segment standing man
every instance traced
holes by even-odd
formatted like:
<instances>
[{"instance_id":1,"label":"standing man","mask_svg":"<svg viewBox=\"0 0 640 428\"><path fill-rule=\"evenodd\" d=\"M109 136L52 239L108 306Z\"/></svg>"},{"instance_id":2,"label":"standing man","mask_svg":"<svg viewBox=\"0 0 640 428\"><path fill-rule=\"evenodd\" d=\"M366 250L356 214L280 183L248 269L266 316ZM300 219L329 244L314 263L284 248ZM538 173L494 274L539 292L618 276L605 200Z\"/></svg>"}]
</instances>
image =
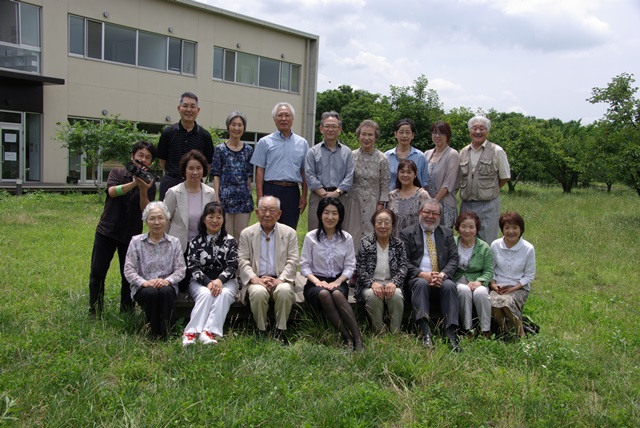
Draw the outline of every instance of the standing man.
<instances>
[{"instance_id":1,"label":"standing man","mask_svg":"<svg viewBox=\"0 0 640 428\"><path fill-rule=\"evenodd\" d=\"M210 133L195 122L199 113L198 98L193 92L185 92L180 97L177 109L180 116L179 122L164 129L160 137L158 145L158 157L164 174L160 184L160 194L159 199L163 200L168 189L184 181L179 169L179 162L183 155L193 149L200 151L204 155L210 170L214 151L214 147Z\"/></svg>"},{"instance_id":2,"label":"standing man","mask_svg":"<svg viewBox=\"0 0 640 428\"><path fill-rule=\"evenodd\" d=\"M490 120L482 116L475 116L468 121L468 126L472 142L460 151L459 157L460 165L460 193L461 203L460 212L471 211L478 215L481 226L478 232L479 238L490 244L498 237L500 209L500 189L510 180L510 167L505 151L499 146L487 140L491 124Z\"/></svg>"},{"instance_id":3,"label":"standing man","mask_svg":"<svg viewBox=\"0 0 640 428\"><path fill-rule=\"evenodd\" d=\"M303 138L293 133L292 128L295 112L290 103L280 102L272 109L272 114L277 130L273 133L260 139L255 148L251 163L256 166L256 192L258 200L264 196L276 196L282 203L282 215L279 221L296 230L300 214L305 210L307 202L307 185L304 168L305 157L309 148L307 141ZM299 187L302 183L302 195Z\"/></svg>"},{"instance_id":4,"label":"standing man","mask_svg":"<svg viewBox=\"0 0 640 428\"><path fill-rule=\"evenodd\" d=\"M353 155L351 149L339 142L338 138L341 132L341 122L339 114L334 111L322 113L320 131L324 138L322 142L310 148L306 155L305 164L305 175L310 192L308 218L308 231L318 228L318 219L316 213L320 199L327 197L339 198L348 192L352 185L354 168Z\"/></svg>"},{"instance_id":5,"label":"standing man","mask_svg":"<svg viewBox=\"0 0 640 428\"><path fill-rule=\"evenodd\" d=\"M104 303L105 279L112 259L117 249L119 259L121 278L121 289L120 312L129 312L135 307L131 295L130 286L124 275L124 267L127 250L132 236L141 234L143 229L141 216L143 211L149 202L155 200L156 188L154 181L147 183L143 180L130 174L125 168L115 168L110 171L107 181L107 192L104 209L96 230L92 252L89 288L90 300L89 316L94 319L102 314ZM150 142L140 141L133 146L131 153L131 161L141 161L146 167L150 166L156 154L156 149Z\"/></svg>"},{"instance_id":6,"label":"standing man","mask_svg":"<svg viewBox=\"0 0 640 428\"><path fill-rule=\"evenodd\" d=\"M422 335L423 344L428 350L433 347L432 335L429 323L430 305L430 296L435 293L435 297L439 300L441 313L444 317L445 334L453 351L460 353L461 349L456 333L459 316L459 304L456 284L452 279L456 271L459 260L458 252L451 229L440 226L441 208L440 203L435 199L429 199L423 203L419 213L419 223L404 229L400 233L400 238L404 242L409 262L407 276L407 289L405 293L411 296L411 301L416 322Z\"/></svg>"},{"instance_id":7,"label":"standing man","mask_svg":"<svg viewBox=\"0 0 640 428\"><path fill-rule=\"evenodd\" d=\"M274 338L284 344L288 343L285 333L291 308L295 301L294 282L299 264L297 235L295 230L283 224L277 223L282 213L279 199L270 195L259 198L256 212L259 222L246 228L241 232L238 251L239 271L241 282L246 288L252 313L260 336L266 336L267 313L270 299L274 299L275 319Z\"/></svg>"}]
</instances>

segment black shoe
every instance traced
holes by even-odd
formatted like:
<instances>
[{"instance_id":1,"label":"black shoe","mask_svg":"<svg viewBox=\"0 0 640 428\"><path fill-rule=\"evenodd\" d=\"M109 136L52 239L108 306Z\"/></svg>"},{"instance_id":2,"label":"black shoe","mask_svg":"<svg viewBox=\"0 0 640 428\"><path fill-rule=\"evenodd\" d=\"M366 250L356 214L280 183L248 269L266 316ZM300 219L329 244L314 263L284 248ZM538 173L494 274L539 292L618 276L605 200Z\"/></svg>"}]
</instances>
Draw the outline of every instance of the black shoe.
<instances>
[{"instance_id":1,"label":"black shoe","mask_svg":"<svg viewBox=\"0 0 640 428\"><path fill-rule=\"evenodd\" d=\"M432 337L431 333L426 333L428 334L424 334L422 338L422 344L426 349L431 350L432 350L434 346L433 345Z\"/></svg>"},{"instance_id":2,"label":"black shoe","mask_svg":"<svg viewBox=\"0 0 640 428\"><path fill-rule=\"evenodd\" d=\"M463 351L460 345L459 340L456 334L452 333L453 334L447 334L447 339L449 343L449 346L453 352L459 353Z\"/></svg>"},{"instance_id":3,"label":"black shoe","mask_svg":"<svg viewBox=\"0 0 640 428\"><path fill-rule=\"evenodd\" d=\"M266 330L257 330L255 335L257 340L263 340L267 339L268 335Z\"/></svg>"},{"instance_id":4,"label":"black shoe","mask_svg":"<svg viewBox=\"0 0 640 428\"><path fill-rule=\"evenodd\" d=\"M279 342L282 346L286 346L290 344L286 336L285 331L285 330L278 329L276 328L273 335L273 339Z\"/></svg>"}]
</instances>

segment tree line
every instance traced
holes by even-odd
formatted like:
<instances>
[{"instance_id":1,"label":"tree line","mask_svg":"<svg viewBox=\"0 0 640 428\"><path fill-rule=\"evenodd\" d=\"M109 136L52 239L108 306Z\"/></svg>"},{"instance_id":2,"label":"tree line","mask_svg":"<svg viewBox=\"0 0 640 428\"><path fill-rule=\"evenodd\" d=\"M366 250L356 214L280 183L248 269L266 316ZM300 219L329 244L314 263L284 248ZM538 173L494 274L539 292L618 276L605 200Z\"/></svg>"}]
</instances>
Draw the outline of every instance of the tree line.
<instances>
[{"instance_id":1,"label":"tree line","mask_svg":"<svg viewBox=\"0 0 640 428\"><path fill-rule=\"evenodd\" d=\"M436 91L428 87L428 80L423 74L410 86L390 86L389 95L381 95L343 85L337 88L318 93L316 109L317 127L322 112L334 110L341 114L343 125L342 142L353 148L359 147L355 132L360 122L366 119L374 119L380 126L382 135L377 148L384 151L397 145L392 130L395 122L406 117L413 119L417 128L417 135L412 145L423 151L431 148L430 127L435 121L443 120L451 124L453 135L449 145L458 150L469 144L467 120L480 112L492 121L490 139L503 147L508 154L511 168L509 191L514 191L518 183L524 181L560 184L565 193L569 193L577 184L586 186L596 183L603 183L609 192L614 183L621 183L633 189L640 195L640 100L635 96L638 88L633 86L635 80L633 74L623 73L615 77L605 88L595 87L586 102L608 104L608 109L604 116L592 124L584 125L578 120L564 122L559 119L542 119L517 113L499 112L493 109L486 111L460 107L445 111ZM323 136L317 134L317 144Z\"/></svg>"}]
</instances>

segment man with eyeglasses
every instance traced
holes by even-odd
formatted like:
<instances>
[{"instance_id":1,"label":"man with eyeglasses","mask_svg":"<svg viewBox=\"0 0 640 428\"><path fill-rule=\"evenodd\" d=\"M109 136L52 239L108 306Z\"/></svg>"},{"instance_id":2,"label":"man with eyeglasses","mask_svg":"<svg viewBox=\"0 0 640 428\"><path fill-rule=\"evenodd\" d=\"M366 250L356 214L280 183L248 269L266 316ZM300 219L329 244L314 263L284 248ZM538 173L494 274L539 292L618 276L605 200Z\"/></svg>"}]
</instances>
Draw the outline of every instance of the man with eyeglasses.
<instances>
[{"instance_id":1,"label":"man with eyeglasses","mask_svg":"<svg viewBox=\"0 0 640 428\"><path fill-rule=\"evenodd\" d=\"M350 148L339 142L338 138L341 132L341 120L339 114L334 111L322 113L320 131L324 138L322 142L310 148L305 158L305 174L308 187L310 191L308 217L308 231L317 229L318 225L317 208L321 199L327 197L340 198L350 190L353 180L353 173L354 169L353 154Z\"/></svg>"},{"instance_id":2,"label":"man with eyeglasses","mask_svg":"<svg viewBox=\"0 0 640 428\"><path fill-rule=\"evenodd\" d=\"M305 158L309 148L307 140L294 133L292 129L295 113L293 106L286 102L280 102L272 109L272 115L277 129L278 130L260 139L256 145L251 161L256 167L255 181L256 185L256 192L258 199L266 195L275 196L280 199L282 207L282 214L279 221L296 230L300 214L304 213L307 203L307 184L305 176ZM300 184L302 188L300 192Z\"/></svg>"},{"instance_id":3,"label":"man with eyeglasses","mask_svg":"<svg viewBox=\"0 0 640 428\"><path fill-rule=\"evenodd\" d=\"M475 116L468 121L468 126L472 142L460 151L459 155L460 169L460 193L461 203L460 212L471 211L478 215L481 226L477 234L479 238L490 244L498 237L500 209L500 190L510 179L510 167L506 153L500 146L488 140L491 123L488 118L481 116Z\"/></svg>"},{"instance_id":4,"label":"man with eyeglasses","mask_svg":"<svg viewBox=\"0 0 640 428\"><path fill-rule=\"evenodd\" d=\"M196 119L200 111L198 104L198 98L193 92L184 92L180 97L177 109L181 119L176 123L165 128L160 137L158 145L158 158L164 174L161 180L159 200L163 200L168 189L183 182L185 178L180 174L179 162L183 155L194 149L199 151L204 155L210 170L213 157L214 149L212 138L208 131L196 123Z\"/></svg>"},{"instance_id":5,"label":"man with eyeglasses","mask_svg":"<svg viewBox=\"0 0 640 428\"><path fill-rule=\"evenodd\" d=\"M444 317L445 335L452 350L456 352L462 352L456 332L459 320L459 304L456 285L452 279L458 266L459 256L451 229L440 226L441 207L437 199L429 199L423 203L419 213L419 223L403 229L400 233L400 239L404 242L409 263L407 275L405 295L410 295L415 320L422 336L422 343L428 349L433 349L433 343L430 322L430 298L433 294L439 302L441 315Z\"/></svg>"},{"instance_id":6,"label":"man with eyeglasses","mask_svg":"<svg viewBox=\"0 0 640 428\"><path fill-rule=\"evenodd\" d=\"M260 337L267 337L267 314L270 300L274 300L275 326L273 337L284 345L288 344L286 336L287 322L292 306L295 301L294 283L299 263L297 234L295 230L283 224L277 223L282 213L279 199L272 196L264 196L259 199L256 213L259 222L244 229L240 235L238 251L239 271L241 281L244 286L242 290L248 297L254 320ZM245 295L240 295L243 300Z\"/></svg>"}]
</instances>

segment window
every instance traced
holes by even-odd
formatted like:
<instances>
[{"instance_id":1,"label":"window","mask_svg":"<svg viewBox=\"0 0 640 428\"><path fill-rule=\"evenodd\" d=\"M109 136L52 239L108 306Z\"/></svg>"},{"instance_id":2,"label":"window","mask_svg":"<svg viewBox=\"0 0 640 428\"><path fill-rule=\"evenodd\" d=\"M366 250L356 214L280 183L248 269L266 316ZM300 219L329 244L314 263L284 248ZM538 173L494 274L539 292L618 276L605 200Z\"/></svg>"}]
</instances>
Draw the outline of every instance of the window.
<instances>
[{"instance_id":1,"label":"window","mask_svg":"<svg viewBox=\"0 0 640 428\"><path fill-rule=\"evenodd\" d=\"M102 60L165 71L194 75L196 63L196 43L188 41L93 20L69 14L69 54L82 56L93 59Z\"/></svg>"},{"instance_id":2,"label":"window","mask_svg":"<svg viewBox=\"0 0 640 428\"><path fill-rule=\"evenodd\" d=\"M18 2L6 0L0 0L0 68L4 68L33 73L40 73L40 7Z\"/></svg>"},{"instance_id":3,"label":"window","mask_svg":"<svg viewBox=\"0 0 640 428\"><path fill-rule=\"evenodd\" d=\"M121 27L105 24L104 29L104 60L134 65L136 64L136 31Z\"/></svg>"},{"instance_id":4,"label":"window","mask_svg":"<svg viewBox=\"0 0 640 428\"><path fill-rule=\"evenodd\" d=\"M300 74L301 66L282 61L229 50L219 47L214 47L213 64L213 78L222 80L289 92L300 93Z\"/></svg>"},{"instance_id":5,"label":"window","mask_svg":"<svg viewBox=\"0 0 640 428\"><path fill-rule=\"evenodd\" d=\"M275 89L280 89L280 61L264 58L260 58L259 79L259 86L264 87Z\"/></svg>"},{"instance_id":6,"label":"window","mask_svg":"<svg viewBox=\"0 0 640 428\"><path fill-rule=\"evenodd\" d=\"M140 31L138 41L138 65L142 67L146 67L161 70L165 70L167 66L167 38L153 34Z\"/></svg>"}]
</instances>

